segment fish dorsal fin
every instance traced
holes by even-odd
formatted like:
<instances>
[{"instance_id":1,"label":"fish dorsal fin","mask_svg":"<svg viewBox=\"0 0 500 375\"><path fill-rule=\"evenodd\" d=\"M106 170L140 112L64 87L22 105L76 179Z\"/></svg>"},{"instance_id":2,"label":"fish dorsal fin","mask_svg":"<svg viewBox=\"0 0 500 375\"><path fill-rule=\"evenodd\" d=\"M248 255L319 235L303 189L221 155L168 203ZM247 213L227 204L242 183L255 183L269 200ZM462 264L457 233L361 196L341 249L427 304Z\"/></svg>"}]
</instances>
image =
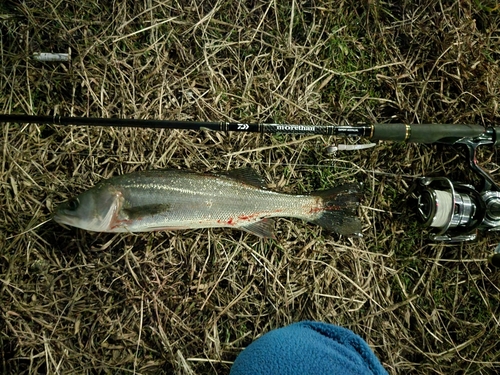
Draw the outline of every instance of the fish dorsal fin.
<instances>
[{"instance_id":1,"label":"fish dorsal fin","mask_svg":"<svg viewBox=\"0 0 500 375\"><path fill-rule=\"evenodd\" d=\"M257 236L265 238L271 238L275 239L274 230L274 226L275 224L273 219L266 218L259 221L240 227L242 229Z\"/></svg>"},{"instance_id":2,"label":"fish dorsal fin","mask_svg":"<svg viewBox=\"0 0 500 375\"><path fill-rule=\"evenodd\" d=\"M260 175L253 169L249 167L243 168L235 169L228 171L222 175L228 178L230 178L247 184L261 189L267 189L267 184L264 178Z\"/></svg>"},{"instance_id":3,"label":"fish dorsal fin","mask_svg":"<svg viewBox=\"0 0 500 375\"><path fill-rule=\"evenodd\" d=\"M134 220L141 219L145 217L152 216L162 213L167 213L170 209L170 204L150 204L148 205L139 206L137 207L125 208L122 210L124 215L125 215L127 220Z\"/></svg>"}]
</instances>

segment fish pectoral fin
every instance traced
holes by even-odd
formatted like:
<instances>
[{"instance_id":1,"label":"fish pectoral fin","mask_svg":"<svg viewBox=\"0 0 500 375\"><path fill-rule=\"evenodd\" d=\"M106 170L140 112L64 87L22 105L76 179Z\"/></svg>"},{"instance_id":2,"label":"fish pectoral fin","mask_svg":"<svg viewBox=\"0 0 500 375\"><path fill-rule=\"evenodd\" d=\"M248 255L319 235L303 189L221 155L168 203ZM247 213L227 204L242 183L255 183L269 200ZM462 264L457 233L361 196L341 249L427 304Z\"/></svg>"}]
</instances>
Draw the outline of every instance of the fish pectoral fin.
<instances>
[{"instance_id":1,"label":"fish pectoral fin","mask_svg":"<svg viewBox=\"0 0 500 375\"><path fill-rule=\"evenodd\" d=\"M124 208L122 211L127 220L133 220L140 219L146 217L168 212L170 209L170 204L150 204L146 205L128 208Z\"/></svg>"},{"instance_id":2,"label":"fish pectoral fin","mask_svg":"<svg viewBox=\"0 0 500 375\"><path fill-rule=\"evenodd\" d=\"M259 221L241 227L241 229L260 237L267 238L271 238L275 239L274 230L274 220L266 218Z\"/></svg>"}]
</instances>

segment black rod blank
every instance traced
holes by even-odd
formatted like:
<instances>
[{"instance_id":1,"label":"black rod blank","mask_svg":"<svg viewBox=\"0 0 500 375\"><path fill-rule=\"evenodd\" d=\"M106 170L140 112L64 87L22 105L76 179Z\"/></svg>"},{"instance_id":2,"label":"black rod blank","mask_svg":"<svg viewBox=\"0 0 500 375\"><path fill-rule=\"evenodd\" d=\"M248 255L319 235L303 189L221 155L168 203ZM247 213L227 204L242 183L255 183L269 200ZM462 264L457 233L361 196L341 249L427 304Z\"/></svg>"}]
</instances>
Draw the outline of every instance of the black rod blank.
<instances>
[{"instance_id":1,"label":"black rod blank","mask_svg":"<svg viewBox=\"0 0 500 375\"><path fill-rule=\"evenodd\" d=\"M211 130L218 131L249 132L255 132L265 134L307 134L353 136L361 137L370 135L371 131L371 126L361 126L357 127L329 125L304 125L282 124L266 123L268 124L258 124L231 122L209 122L189 121L134 119L106 118L66 117L56 115L52 116L47 116L16 114L0 114L0 122L28 123L45 124L68 125L106 126L111 127L133 127L163 129Z\"/></svg>"},{"instance_id":2,"label":"black rod blank","mask_svg":"<svg viewBox=\"0 0 500 375\"><path fill-rule=\"evenodd\" d=\"M486 130L483 126L475 124L381 124L377 124L354 126L324 125L304 125L265 123L212 122L135 119L78 117L65 117L57 115L49 116L18 114L0 114L0 122L26 123L68 125L79 125L117 127L130 127L164 129L209 130L215 131L248 132L267 134L292 134L329 135L349 137L366 137L375 141L405 141L417 143L433 143L437 142L454 143L465 138L473 139L483 136Z\"/></svg>"}]
</instances>

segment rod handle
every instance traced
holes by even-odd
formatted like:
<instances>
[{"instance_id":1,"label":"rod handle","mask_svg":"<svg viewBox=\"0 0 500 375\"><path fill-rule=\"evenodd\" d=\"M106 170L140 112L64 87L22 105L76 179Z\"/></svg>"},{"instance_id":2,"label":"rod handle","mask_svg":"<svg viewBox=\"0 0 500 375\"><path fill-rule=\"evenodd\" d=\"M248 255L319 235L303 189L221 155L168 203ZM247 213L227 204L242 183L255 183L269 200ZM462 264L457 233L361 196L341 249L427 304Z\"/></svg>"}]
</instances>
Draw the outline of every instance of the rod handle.
<instances>
[{"instance_id":1,"label":"rod handle","mask_svg":"<svg viewBox=\"0 0 500 375\"><path fill-rule=\"evenodd\" d=\"M480 136L486 131L483 126L475 124L414 124L410 125L404 124L377 124L373 126L373 136L370 138L375 141L404 141L416 143L434 143L436 142L453 144L463 138L475 138Z\"/></svg>"}]
</instances>

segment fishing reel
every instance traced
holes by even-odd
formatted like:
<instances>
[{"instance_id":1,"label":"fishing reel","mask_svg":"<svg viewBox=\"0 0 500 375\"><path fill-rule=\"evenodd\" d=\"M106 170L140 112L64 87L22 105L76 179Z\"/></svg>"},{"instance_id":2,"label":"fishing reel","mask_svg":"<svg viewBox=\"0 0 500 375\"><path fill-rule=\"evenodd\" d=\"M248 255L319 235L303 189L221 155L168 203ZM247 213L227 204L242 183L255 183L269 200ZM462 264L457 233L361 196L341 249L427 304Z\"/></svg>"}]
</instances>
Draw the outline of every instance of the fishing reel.
<instances>
[{"instance_id":1,"label":"fishing reel","mask_svg":"<svg viewBox=\"0 0 500 375\"><path fill-rule=\"evenodd\" d=\"M457 242L471 241L477 239L477 230L494 231L500 230L500 191L491 190L479 192L471 185L454 182L444 177L424 177L416 180L414 184L410 190L417 202L417 215L425 227L432 228L429 236L433 241Z\"/></svg>"},{"instance_id":2,"label":"fishing reel","mask_svg":"<svg viewBox=\"0 0 500 375\"><path fill-rule=\"evenodd\" d=\"M478 147L486 144L493 145L497 144L496 131L492 131L477 138L465 138L453 143L467 146L469 164L472 169L481 179L483 183L482 189L478 190L472 185L452 181L445 177L422 177L417 179L410 188L407 194L413 200L418 218L429 231L429 238L434 241L447 242L462 242L475 240L479 231L500 231L500 189L488 173L481 169L477 163L476 152ZM492 263L500 266L500 249L492 258Z\"/></svg>"}]
</instances>

